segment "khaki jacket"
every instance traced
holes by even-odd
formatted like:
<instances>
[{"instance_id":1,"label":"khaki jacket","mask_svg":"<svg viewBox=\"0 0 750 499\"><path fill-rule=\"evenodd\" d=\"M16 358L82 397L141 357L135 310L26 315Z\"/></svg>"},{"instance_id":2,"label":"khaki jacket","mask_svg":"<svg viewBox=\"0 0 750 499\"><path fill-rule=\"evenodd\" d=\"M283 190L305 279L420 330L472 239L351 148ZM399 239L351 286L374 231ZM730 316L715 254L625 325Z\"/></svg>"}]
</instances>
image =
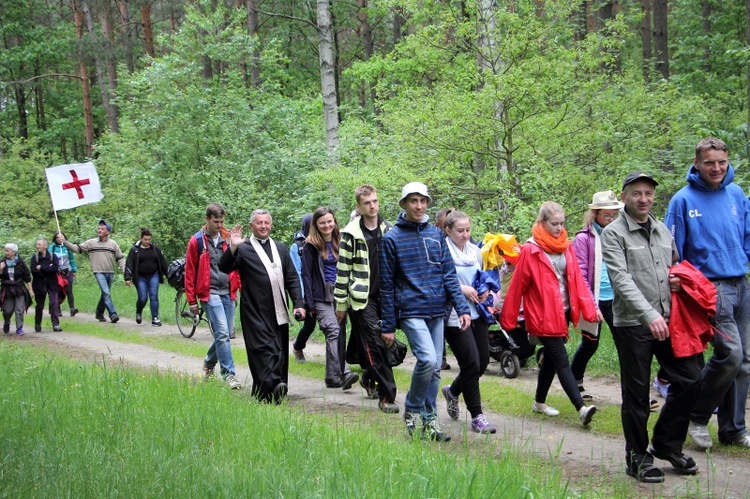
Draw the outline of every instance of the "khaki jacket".
<instances>
[{"instance_id":1,"label":"khaki jacket","mask_svg":"<svg viewBox=\"0 0 750 499\"><path fill-rule=\"evenodd\" d=\"M602 244L603 258L606 263L614 293L613 311L615 327L647 326L661 316L668 321L671 309L671 294L668 281L669 269L679 258L673 238L666 226L650 214L651 228L650 237L640 225L631 218L623 207L620 217L605 227L602 233Z\"/></svg>"}]
</instances>

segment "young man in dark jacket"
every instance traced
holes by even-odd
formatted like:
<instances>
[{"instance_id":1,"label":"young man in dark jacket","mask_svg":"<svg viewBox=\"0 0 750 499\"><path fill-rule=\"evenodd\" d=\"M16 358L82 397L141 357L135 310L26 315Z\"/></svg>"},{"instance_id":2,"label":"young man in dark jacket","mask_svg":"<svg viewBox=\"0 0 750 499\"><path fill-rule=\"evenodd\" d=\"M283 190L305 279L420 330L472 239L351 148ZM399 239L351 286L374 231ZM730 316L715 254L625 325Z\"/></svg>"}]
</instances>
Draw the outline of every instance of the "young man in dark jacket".
<instances>
[{"instance_id":1,"label":"young man in dark jacket","mask_svg":"<svg viewBox=\"0 0 750 499\"><path fill-rule=\"evenodd\" d=\"M466 330L471 323L469 308L460 290L453 259L439 230L428 222L427 207L432 200L424 183L412 182L403 187L399 204L404 210L399 214L395 227L383 237L380 256L382 319L382 337L387 345L393 342L397 326L403 330L417 359L409 391L406 396L404 420L410 436L419 428L423 438L439 441L450 441L450 436L442 432L438 423L436 402L440 379L443 344L443 327L446 304L449 300L458 313L461 329Z\"/></svg>"}]
</instances>

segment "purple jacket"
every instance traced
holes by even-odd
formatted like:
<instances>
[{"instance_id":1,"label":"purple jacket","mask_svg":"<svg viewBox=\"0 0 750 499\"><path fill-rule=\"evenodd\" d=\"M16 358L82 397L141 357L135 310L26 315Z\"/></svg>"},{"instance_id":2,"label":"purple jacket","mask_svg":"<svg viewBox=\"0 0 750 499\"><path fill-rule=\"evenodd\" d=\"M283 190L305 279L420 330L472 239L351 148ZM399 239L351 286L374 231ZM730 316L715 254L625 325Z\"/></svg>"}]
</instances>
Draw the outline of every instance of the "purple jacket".
<instances>
[{"instance_id":1,"label":"purple jacket","mask_svg":"<svg viewBox=\"0 0 750 499\"><path fill-rule=\"evenodd\" d=\"M594 274L596 266L595 257L596 259L594 227L588 225L577 232L572 243L582 275L593 295L597 278L592 274Z\"/></svg>"}]
</instances>

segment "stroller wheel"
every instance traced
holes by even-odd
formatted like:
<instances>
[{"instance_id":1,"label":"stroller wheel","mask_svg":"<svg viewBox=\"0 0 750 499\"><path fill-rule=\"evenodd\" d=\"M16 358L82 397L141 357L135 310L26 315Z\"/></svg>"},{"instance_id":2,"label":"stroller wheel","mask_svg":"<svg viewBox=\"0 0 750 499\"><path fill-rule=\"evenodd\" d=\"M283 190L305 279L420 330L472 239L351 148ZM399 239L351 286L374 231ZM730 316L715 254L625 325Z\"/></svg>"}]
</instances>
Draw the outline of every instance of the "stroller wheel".
<instances>
[{"instance_id":1,"label":"stroller wheel","mask_svg":"<svg viewBox=\"0 0 750 499\"><path fill-rule=\"evenodd\" d=\"M508 350L504 350L501 355L500 362L502 372L505 377L510 379L515 378L519 375L520 371L520 362L517 355Z\"/></svg>"}]
</instances>

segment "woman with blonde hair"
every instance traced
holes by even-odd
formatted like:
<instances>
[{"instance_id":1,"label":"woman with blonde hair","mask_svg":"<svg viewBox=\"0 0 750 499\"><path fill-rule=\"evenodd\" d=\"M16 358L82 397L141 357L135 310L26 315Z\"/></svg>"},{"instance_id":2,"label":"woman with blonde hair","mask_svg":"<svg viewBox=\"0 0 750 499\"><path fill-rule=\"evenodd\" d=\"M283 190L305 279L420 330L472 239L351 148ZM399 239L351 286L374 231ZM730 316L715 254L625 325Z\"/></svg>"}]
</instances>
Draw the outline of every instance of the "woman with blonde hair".
<instances>
[{"instance_id":1,"label":"woman with blonde hair","mask_svg":"<svg viewBox=\"0 0 750 499\"><path fill-rule=\"evenodd\" d=\"M561 205L548 201L541 205L538 216L532 230L532 237L523 246L501 313L501 326L508 331L517 326L519 311L523 299L525 326L528 332L539 339L545 350L545 358L539 370L535 398L531 411L557 417L559 411L546 404L547 394L556 373L565 392L578 413L580 422L585 426L591 421L596 409L595 405L585 406L573 375L564 343L568 335L570 322L577 326L580 316L591 322L601 321L602 317L581 274L574 249L570 246L565 228L565 215Z\"/></svg>"},{"instance_id":2,"label":"woman with blonde hair","mask_svg":"<svg viewBox=\"0 0 750 499\"><path fill-rule=\"evenodd\" d=\"M337 320L333 295L336 278L340 239L339 227L332 209L324 206L317 209L313 214L309 233L302 251L302 272L305 304L309 313L315 316L326 338L326 358L325 381L327 387L348 390L359 378L358 374L350 372L345 362L346 350L346 336L340 333L340 326Z\"/></svg>"}]
</instances>

